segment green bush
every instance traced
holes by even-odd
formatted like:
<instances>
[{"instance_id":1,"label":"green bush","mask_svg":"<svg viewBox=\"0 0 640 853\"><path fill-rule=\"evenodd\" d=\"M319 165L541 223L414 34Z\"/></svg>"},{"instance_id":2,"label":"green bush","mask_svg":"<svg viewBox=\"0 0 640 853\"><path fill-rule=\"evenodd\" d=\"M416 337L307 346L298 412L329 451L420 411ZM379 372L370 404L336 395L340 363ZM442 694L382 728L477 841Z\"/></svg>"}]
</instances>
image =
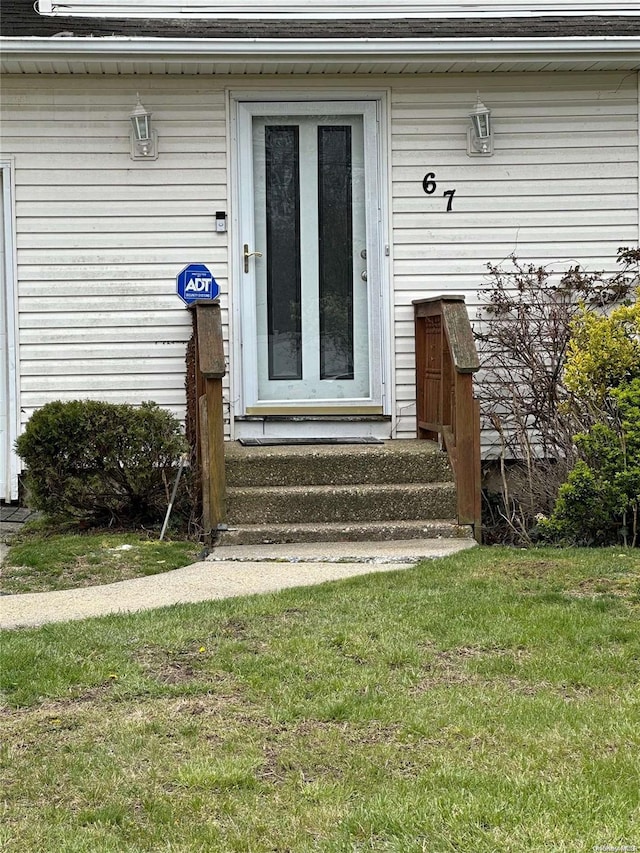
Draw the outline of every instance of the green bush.
<instances>
[{"instance_id":1,"label":"green bush","mask_svg":"<svg viewBox=\"0 0 640 853\"><path fill-rule=\"evenodd\" d=\"M50 402L34 413L16 444L17 452L27 465L26 481L32 505L50 516L102 523L134 524L151 523L161 520L166 510L176 465L185 447L179 423L173 415L148 401L139 407L93 401Z\"/></svg>"},{"instance_id":2,"label":"green bush","mask_svg":"<svg viewBox=\"0 0 640 853\"><path fill-rule=\"evenodd\" d=\"M580 458L571 471L565 484L561 487L550 519L540 521L539 532L543 538L560 540L578 544L606 545L620 542L634 546L640 542L640 359L629 363L628 371L636 376L629 381L619 381L618 387L598 388L595 382L584 381L585 396L593 413L593 400L599 395L602 407L599 411L599 418L590 429L575 436L575 442Z\"/></svg>"},{"instance_id":3,"label":"green bush","mask_svg":"<svg viewBox=\"0 0 640 853\"><path fill-rule=\"evenodd\" d=\"M608 397L614 389L626 383L640 372L640 289L634 304L617 306L610 314L603 314L583 308L570 325L571 335L568 346L564 378L567 388L584 404L606 406Z\"/></svg>"},{"instance_id":4,"label":"green bush","mask_svg":"<svg viewBox=\"0 0 640 853\"><path fill-rule=\"evenodd\" d=\"M538 533L544 538L583 544L605 545L619 543L636 546L640 541L640 289L633 303L620 306L608 313L582 307L571 324L571 336L567 349L564 380L572 396L572 406L587 427L574 437L578 459L560 490L552 514L538 524Z\"/></svg>"},{"instance_id":5,"label":"green bush","mask_svg":"<svg viewBox=\"0 0 640 853\"><path fill-rule=\"evenodd\" d=\"M632 296L638 280L639 248L621 248L618 252L619 272L590 272L578 265L557 273L551 267L522 262L515 256L499 266L488 264L489 278L478 294L484 306L479 322L474 323L482 369L476 377L486 438L493 438L486 465L488 489L483 493L483 535L487 542L530 544L538 535L537 519L551 513L561 487L579 456L573 437L599 419L592 409L599 407L603 397L598 391L604 386L608 395L611 382L629 381L638 354L640 337L633 334L640 316L638 307L619 307ZM499 458L499 479L491 475L498 471L492 460ZM577 400L587 386L589 400ZM606 318L614 315L613 327Z\"/></svg>"},{"instance_id":6,"label":"green bush","mask_svg":"<svg viewBox=\"0 0 640 853\"><path fill-rule=\"evenodd\" d=\"M552 516L547 520L540 520L539 531L542 538L579 545L606 545L618 542L621 538L625 538L623 521L629 504L629 496L626 494L622 483L616 482L617 477L609 478L600 470L595 471L582 460L578 460L569 475L566 483L561 486Z\"/></svg>"}]
</instances>

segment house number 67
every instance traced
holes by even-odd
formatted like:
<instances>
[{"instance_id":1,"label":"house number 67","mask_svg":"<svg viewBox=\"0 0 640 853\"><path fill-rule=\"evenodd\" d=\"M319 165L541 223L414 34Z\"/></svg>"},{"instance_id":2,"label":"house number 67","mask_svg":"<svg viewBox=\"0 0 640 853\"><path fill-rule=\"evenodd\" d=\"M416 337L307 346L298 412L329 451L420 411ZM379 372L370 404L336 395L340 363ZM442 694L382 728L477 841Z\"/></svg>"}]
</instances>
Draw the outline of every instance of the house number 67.
<instances>
[{"instance_id":1,"label":"house number 67","mask_svg":"<svg viewBox=\"0 0 640 853\"><path fill-rule=\"evenodd\" d=\"M436 175L432 172L428 172L424 178L422 184L424 192L428 195L432 195L437 190ZM455 189L451 189L443 191L443 197L448 198L446 212L451 212L453 199L456 191Z\"/></svg>"}]
</instances>

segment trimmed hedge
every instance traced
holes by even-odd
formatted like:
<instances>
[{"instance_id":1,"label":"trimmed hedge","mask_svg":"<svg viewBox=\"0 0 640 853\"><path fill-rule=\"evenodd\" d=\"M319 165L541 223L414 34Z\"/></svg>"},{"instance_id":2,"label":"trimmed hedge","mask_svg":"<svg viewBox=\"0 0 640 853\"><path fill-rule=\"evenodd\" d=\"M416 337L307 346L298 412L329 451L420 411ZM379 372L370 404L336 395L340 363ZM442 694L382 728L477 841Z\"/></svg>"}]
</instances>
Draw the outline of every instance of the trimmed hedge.
<instances>
[{"instance_id":1,"label":"trimmed hedge","mask_svg":"<svg viewBox=\"0 0 640 853\"><path fill-rule=\"evenodd\" d=\"M159 522L166 511L176 464L186 448L178 420L169 412L148 401L139 407L93 401L49 402L34 413L16 444L17 452L27 465L26 484L29 490L31 505L50 516L98 523L139 524Z\"/></svg>"}]
</instances>

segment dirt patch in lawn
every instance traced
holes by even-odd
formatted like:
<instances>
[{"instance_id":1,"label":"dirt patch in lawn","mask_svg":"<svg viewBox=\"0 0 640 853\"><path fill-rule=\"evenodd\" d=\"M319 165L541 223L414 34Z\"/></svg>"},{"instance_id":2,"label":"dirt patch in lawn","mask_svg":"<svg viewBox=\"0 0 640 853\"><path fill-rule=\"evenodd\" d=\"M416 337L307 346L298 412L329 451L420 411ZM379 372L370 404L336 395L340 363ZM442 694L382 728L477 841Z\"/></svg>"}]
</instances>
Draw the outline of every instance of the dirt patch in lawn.
<instances>
[{"instance_id":1,"label":"dirt patch in lawn","mask_svg":"<svg viewBox=\"0 0 640 853\"><path fill-rule=\"evenodd\" d=\"M623 600L628 604L635 607L640 607L640 572L633 571L628 573L624 573L611 577L595 577L585 578L574 587L566 591L566 594L574 598L591 599L601 599L614 598Z\"/></svg>"}]
</instances>

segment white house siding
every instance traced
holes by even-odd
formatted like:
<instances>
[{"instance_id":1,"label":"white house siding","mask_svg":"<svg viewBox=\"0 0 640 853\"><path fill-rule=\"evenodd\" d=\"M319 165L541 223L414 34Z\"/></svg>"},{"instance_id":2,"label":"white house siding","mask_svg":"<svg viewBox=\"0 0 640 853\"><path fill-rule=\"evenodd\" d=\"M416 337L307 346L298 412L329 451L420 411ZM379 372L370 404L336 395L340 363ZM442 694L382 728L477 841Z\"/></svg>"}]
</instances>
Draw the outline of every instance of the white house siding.
<instances>
[{"instance_id":1,"label":"white house siding","mask_svg":"<svg viewBox=\"0 0 640 853\"><path fill-rule=\"evenodd\" d=\"M396 357L395 368L397 424L396 436L412 436L415 428L414 357L412 299L446 293L464 293L472 316L476 313L487 262L498 263L513 253L519 258L559 269L580 263L592 269L613 268L618 247L638 243L638 98L636 74L535 74L441 75L394 81L392 92L392 176ZM467 157L465 115L475 103L476 88L492 113L495 136L493 157ZM431 196L423 193L422 180L427 171L436 173L437 189ZM452 212L447 213L443 190L455 189Z\"/></svg>"},{"instance_id":2,"label":"white house siding","mask_svg":"<svg viewBox=\"0 0 640 853\"><path fill-rule=\"evenodd\" d=\"M225 85L235 91L267 84L266 78L195 76L5 76L2 153L15 156L16 210L22 422L48 400L84 398L137 402L151 398L182 416L184 409L184 353L191 320L175 293L175 275L190 261L208 264L222 288L223 321L228 335L227 234L215 234L215 210L230 210L227 198ZM592 268L613 267L617 247L638 241L638 93L635 73L432 74L389 77L273 77L274 89L344 86L390 90L390 149L395 398L394 437L410 437L415 431L414 353L412 299L444 293L464 293L474 316L487 262L497 263L515 252L520 259L562 267L579 262ZM132 161L129 156L128 117L138 92L153 116L160 140L157 161ZM496 151L490 158L468 158L466 151L467 114L475 102L476 88L493 113ZM421 182L428 171L436 174L437 191L425 195ZM456 190L449 214L443 191Z\"/></svg>"},{"instance_id":3,"label":"white house siding","mask_svg":"<svg viewBox=\"0 0 640 853\"><path fill-rule=\"evenodd\" d=\"M50 400L78 398L137 403L152 399L181 416L184 412L185 343L191 335L190 314L175 293L175 275L189 262L207 263L223 290L222 304L225 326L228 318L226 234L215 234L215 210L227 210L225 99L222 87L198 78L70 77L5 77L3 88L2 152L15 157L17 254L22 422L26 422L34 410ZM158 130L160 156L153 162L131 160L127 118L135 105L138 91Z\"/></svg>"}]
</instances>

